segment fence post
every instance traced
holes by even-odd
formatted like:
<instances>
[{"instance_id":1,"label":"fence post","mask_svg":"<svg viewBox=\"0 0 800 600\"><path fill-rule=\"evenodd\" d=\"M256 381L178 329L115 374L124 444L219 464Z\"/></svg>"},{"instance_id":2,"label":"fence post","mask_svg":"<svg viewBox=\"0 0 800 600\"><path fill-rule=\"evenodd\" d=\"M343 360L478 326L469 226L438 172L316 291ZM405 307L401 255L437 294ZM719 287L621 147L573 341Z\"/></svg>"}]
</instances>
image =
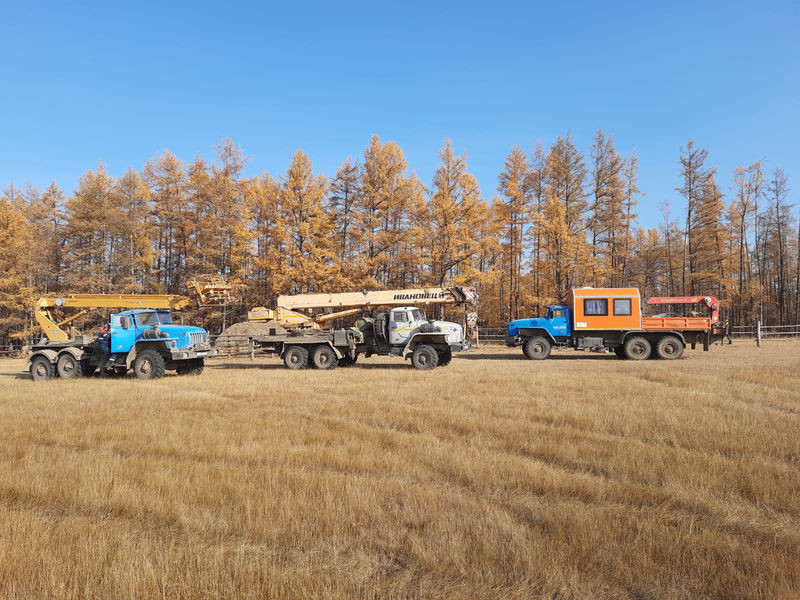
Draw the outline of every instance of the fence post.
<instances>
[{"instance_id":1,"label":"fence post","mask_svg":"<svg viewBox=\"0 0 800 600\"><path fill-rule=\"evenodd\" d=\"M760 347L761 345L762 338L761 331L761 321L757 319L756 324L756 336L757 346Z\"/></svg>"}]
</instances>

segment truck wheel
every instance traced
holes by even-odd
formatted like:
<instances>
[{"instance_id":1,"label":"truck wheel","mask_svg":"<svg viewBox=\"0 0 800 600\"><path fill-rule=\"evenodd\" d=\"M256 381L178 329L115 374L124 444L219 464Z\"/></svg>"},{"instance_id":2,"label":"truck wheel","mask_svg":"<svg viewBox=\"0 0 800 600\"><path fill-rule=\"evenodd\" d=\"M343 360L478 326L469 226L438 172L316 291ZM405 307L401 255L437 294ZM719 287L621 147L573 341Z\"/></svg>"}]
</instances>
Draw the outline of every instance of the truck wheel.
<instances>
[{"instance_id":1,"label":"truck wheel","mask_svg":"<svg viewBox=\"0 0 800 600\"><path fill-rule=\"evenodd\" d=\"M30 371L33 381L46 381L55 377L55 369L52 363L45 356L38 356L31 361Z\"/></svg>"},{"instance_id":2,"label":"truck wheel","mask_svg":"<svg viewBox=\"0 0 800 600\"><path fill-rule=\"evenodd\" d=\"M414 351L412 355L412 365L417 369L422 369L426 370L433 369L437 366L439 357L438 354L434 348L425 344L420 344Z\"/></svg>"},{"instance_id":3,"label":"truck wheel","mask_svg":"<svg viewBox=\"0 0 800 600\"><path fill-rule=\"evenodd\" d=\"M447 366L451 362L452 358L452 351L448 348L445 350L438 350L438 366Z\"/></svg>"},{"instance_id":4,"label":"truck wheel","mask_svg":"<svg viewBox=\"0 0 800 600\"><path fill-rule=\"evenodd\" d=\"M526 358L533 360L543 360L549 357L552 348L550 343L546 338L539 336L527 338L523 345L523 352Z\"/></svg>"},{"instance_id":5,"label":"truck wheel","mask_svg":"<svg viewBox=\"0 0 800 600\"><path fill-rule=\"evenodd\" d=\"M660 358L666 360L674 360L682 357L684 349L684 345L678 337L672 335L668 335L659 339L656 346L656 355Z\"/></svg>"},{"instance_id":6,"label":"truck wheel","mask_svg":"<svg viewBox=\"0 0 800 600\"><path fill-rule=\"evenodd\" d=\"M646 338L639 336L632 336L626 340L624 344L625 354L628 359L635 360L645 360L651 355L651 344Z\"/></svg>"},{"instance_id":7,"label":"truck wheel","mask_svg":"<svg viewBox=\"0 0 800 600\"><path fill-rule=\"evenodd\" d=\"M68 352L65 352L59 356L56 365L56 369L59 377L66 379L79 378L83 373L83 369L80 361L75 356Z\"/></svg>"},{"instance_id":8,"label":"truck wheel","mask_svg":"<svg viewBox=\"0 0 800 600\"><path fill-rule=\"evenodd\" d=\"M284 363L287 368L294 370L303 369L308 365L308 360L309 358L307 349L302 346L292 345L285 351L284 358Z\"/></svg>"},{"instance_id":9,"label":"truck wheel","mask_svg":"<svg viewBox=\"0 0 800 600\"><path fill-rule=\"evenodd\" d=\"M137 379L157 379L163 377L165 372L165 363L163 358L156 350L145 350L138 354L133 364L133 370Z\"/></svg>"},{"instance_id":10,"label":"truck wheel","mask_svg":"<svg viewBox=\"0 0 800 600\"><path fill-rule=\"evenodd\" d=\"M334 369L338 363L338 358L332 348L326 345L320 345L314 350L313 357L313 363L316 368L324 370Z\"/></svg>"}]
</instances>

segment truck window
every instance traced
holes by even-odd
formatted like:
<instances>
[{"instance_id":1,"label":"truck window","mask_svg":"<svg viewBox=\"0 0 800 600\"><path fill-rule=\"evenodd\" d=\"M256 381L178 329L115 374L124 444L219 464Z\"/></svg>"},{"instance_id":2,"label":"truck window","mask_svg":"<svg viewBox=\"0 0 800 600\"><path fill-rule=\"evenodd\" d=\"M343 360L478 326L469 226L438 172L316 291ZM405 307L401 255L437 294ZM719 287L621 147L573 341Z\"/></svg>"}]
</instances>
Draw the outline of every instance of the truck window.
<instances>
[{"instance_id":1,"label":"truck window","mask_svg":"<svg viewBox=\"0 0 800 600\"><path fill-rule=\"evenodd\" d=\"M393 313L394 321L397 323L404 323L408 322L407 315L405 311L397 311Z\"/></svg>"},{"instance_id":2,"label":"truck window","mask_svg":"<svg viewBox=\"0 0 800 600\"><path fill-rule=\"evenodd\" d=\"M632 314L632 304L631 299L626 299L614 299L614 315L619 315L628 316Z\"/></svg>"},{"instance_id":3,"label":"truck window","mask_svg":"<svg viewBox=\"0 0 800 600\"><path fill-rule=\"evenodd\" d=\"M127 329L131 327L130 317L126 315L112 315L111 322L111 326L115 328Z\"/></svg>"},{"instance_id":4,"label":"truck window","mask_svg":"<svg viewBox=\"0 0 800 600\"><path fill-rule=\"evenodd\" d=\"M584 315L589 316L608 316L608 299L584 299Z\"/></svg>"},{"instance_id":5,"label":"truck window","mask_svg":"<svg viewBox=\"0 0 800 600\"><path fill-rule=\"evenodd\" d=\"M561 318L565 318L565 313L564 309L553 309L550 318L555 319Z\"/></svg>"},{"instance_id":6,"label":"truck window","mask_svg":"<svg viewBox=\"0 0 800 600\"><path fill-rule=\"evenodd\" d=\"M148 312L138 313L136 316L136 320L139 326L149 326L167 324L171 324L173 323L170 312L165 311L161 312L157 312Z\"/></svg>"},{"instance_id":7,"label":"truck window","mask_svg":"<svg viewBox=\"0 0 800 600\"><path fill-rule=\"evenodd\" d=\"M412 320L416 321L423 320L425 319L425 315L422 311L418 309L415 309L411 311L411 316Z\"/></svg>"}]
</instances>

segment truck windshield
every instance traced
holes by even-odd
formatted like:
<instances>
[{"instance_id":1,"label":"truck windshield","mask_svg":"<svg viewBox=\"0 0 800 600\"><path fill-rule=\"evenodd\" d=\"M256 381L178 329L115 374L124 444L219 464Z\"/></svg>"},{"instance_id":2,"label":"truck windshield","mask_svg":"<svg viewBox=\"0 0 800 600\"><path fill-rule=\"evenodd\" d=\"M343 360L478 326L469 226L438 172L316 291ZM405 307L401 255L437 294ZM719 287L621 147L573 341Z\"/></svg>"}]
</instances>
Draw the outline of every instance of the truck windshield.
<instances>
[{"instance_id":1,"label":"truck windshield","mask_svg":"<svg viewBox=\"0 0 800 600\"><path fill-rule=\"evenodd\" d=\"M152 311L154 312L144 312L136 314L137 326L149 326L167 324L171 324L173 323L170 312Z\"/></svg>"},{"instance_id":2,"label":"truck windshield","mask_svg":"<svg viewBox=\"0 0 800 600\"><path fill-rule=\"evenodd\" d=\"M425 316L424 312L419 309L413 309L411 312L411 319L414 321L425 320Z\"/></svg>"}]
</instances>

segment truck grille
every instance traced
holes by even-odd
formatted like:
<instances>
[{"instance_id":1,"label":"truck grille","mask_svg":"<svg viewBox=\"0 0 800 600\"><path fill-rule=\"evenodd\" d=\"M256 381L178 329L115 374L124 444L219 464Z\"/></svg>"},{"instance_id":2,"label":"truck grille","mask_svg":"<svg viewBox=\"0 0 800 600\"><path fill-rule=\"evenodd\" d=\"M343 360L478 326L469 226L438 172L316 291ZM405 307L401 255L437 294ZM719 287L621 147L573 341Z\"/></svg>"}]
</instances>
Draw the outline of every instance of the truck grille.
<instances>
[{"instance_id":1,"label":"truck grille","mask_svg":"<svg viewBox=\"0 0 800 600\"><path fill-rule=\"evenodd\" d=\"M189 334L190 341L190 345L193 346L197 344L205 343L206 339L206 334L201 332L193 332Z\"/></svg>"}]
</instances>

